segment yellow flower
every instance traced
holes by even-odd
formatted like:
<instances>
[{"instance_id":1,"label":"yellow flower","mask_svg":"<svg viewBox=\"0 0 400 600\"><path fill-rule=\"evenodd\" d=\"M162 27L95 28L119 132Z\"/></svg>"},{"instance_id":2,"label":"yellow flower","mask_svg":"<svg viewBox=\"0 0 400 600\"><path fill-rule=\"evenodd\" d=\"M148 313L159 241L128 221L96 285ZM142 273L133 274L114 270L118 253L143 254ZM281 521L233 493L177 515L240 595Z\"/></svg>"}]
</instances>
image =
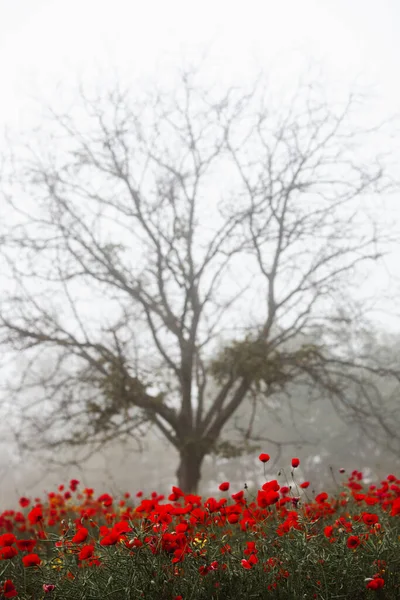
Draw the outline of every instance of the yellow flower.
<instances>
[{"instance_id":1,"label":"yellow flower","mask_svg":"<svg viewBox=\"0 0 400 600\"><path fill-rule=\"evenodd\" d=\"M207 542L207 538L206 537L196 536L193 541L193 544L200 547L201 548L203 548Z\"/></svg>"},{"instance_id":2,"label":"yellow flower","mask_svg":"<svg viewBox=\"0 0 400 600\"><path fill-rule=\"evenodd\" d=\"M60 558L56 558L51 561L51 568L56 569L59 571L63 569L64 564L62 559Z\"/></svg>"}]
</instances>

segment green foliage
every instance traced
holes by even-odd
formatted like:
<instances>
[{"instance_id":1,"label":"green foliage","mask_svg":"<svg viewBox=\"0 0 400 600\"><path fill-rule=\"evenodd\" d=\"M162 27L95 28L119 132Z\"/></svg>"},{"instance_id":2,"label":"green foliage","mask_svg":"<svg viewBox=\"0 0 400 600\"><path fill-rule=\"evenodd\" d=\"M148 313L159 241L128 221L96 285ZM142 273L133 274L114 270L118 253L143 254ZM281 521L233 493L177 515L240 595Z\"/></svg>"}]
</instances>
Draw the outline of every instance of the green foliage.
<instances>
[{"instance_id":1,"label":"green foliage","mask_svg":"<svg viewBox=\"0 0 400 600\"><path fill-rule=\"evenodd\" d=\"M152 383L144 383L137 378L129 375L123 363L115 362L107 365L107 373L103 375L95 374L94 378L86 374L85 379L85 383L89 382L99 390L99 401L89 400L86 405L87 412L91 417L91 423L95 430L105 432L111 428L111 420L114 416L123 414L127 411L137 406L139 397L141 399L147 395L147 389ZM164 394L160 393L152 396L152 403L162 404L164 400ZM142 414L146 411L142 408Z\"/></svg>"},{"instance_id":2,"label":"green foliage","mask_svg":"<svg viewBox=\"0 0 400 600\"><path fill-rule=\"evenodd\" d=\"M23 566L29 550L19 549L10 556L1 556L0 598L17 597L21 600L50 598L54 600L138 600L233 600L239 598L266 600L290 600L303 598L321 600L367 600L373 598L392 600L400 597L400 578L398 548L400 529L400 512L398 486L393 484L386 498L373 504L363 498L378 498L375 492L358 482L355 491L353 476L332 496L320 500L308 491L300 500L299 484L292 468L289 501L260 508L256 490L253 496L245 486L243 501L230 498L232 490L222 499L191 496L182 497L172 503L163 497L143 500L138 511L130 501L120 502L106 493L96 499L91 489L70 498L60 493L52 493L34 509L30 506L21 510L27 514L38 511L43 518L37 520L26 518L26 526L20 531L15 511L3 511L0 525L0 549L4 552L17 545L17 540L28 539L34 542L35 564ZM377 577L383 586L377 590L367 588ZM75 538L82 526L86 531L81 539ZM79 554L90 546L91 552L86 558ZM2 594L8 579L7 595ZM10 531L18 538L10 541ZM400 481L390 474L389 481ZM358 487L364 491L361 499Z\"/></svg>"},{"instance_id":3,"label":"green foliage","mask_svg":"<svg viewBox=\"0 0 400 600\"><path fill-rule=\"evenodd\" d=\"M130 403L129 399L135 396L145 394L146 390L146 385L141 382L138 378L129 376L126 371L125 365L114 362L109 366L107 375L103 376L100 380L99 386L104 397L112 403L117 403L126 404Z\"/></svg>"},{"instance_id":4,"label":"green foliage","mask_svg":"<svg viewBox=\"0 0 400 600\"><path fill-rule=\"evenodd\" d=\"M322 352L316 345L306 344L291 352L273 349L268 341L248 335L244 340L233 342L224 348L210 364L210 372L220 385L230 376L245 378L257 386L262 382L268 386L273 385L283 388L294 378L303 367L310 366L317 361L323 360Z\"/></svg>"},{"instance_id":5,"label":"green foliage","mask_svg":"<svg viewBox=\"0 0 400 600\"><path fill-rule=\"evenodd\" d=\"M233 443L228 440L223 440L216 443L212 447L210 453L219 456L223 458L236 458L245 454L251 454L260 451L261 447L260 445L250 444L247 442L235 442Z\"/></svg>"}]
</instances>

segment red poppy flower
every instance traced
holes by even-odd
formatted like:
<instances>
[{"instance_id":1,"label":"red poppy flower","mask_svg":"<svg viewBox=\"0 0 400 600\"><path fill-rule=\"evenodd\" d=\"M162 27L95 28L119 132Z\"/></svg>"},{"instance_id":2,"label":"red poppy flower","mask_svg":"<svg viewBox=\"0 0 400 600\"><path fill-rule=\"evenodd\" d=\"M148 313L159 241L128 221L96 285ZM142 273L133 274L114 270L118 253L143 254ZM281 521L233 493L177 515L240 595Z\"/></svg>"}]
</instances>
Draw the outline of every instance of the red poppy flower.
<instances>
[{"instance_id":1,"label":"red poppy flower","mask_svg":"<svg viewBox=\"0 0 400 600\"><path fill-rule=\"evenodd\" d=\"M249 541L246 543L246 547L244 551L244 554L248 555L255 554L257 553L257 549L254 541Z\"/></svg>"},{"instance_id":2,"label":"red poppy flower","mask_svg":"<svg viewBox=\"0 0 400 600\"><path fill-rule=\"evenodd\" d=\"M80 482L76 479L72 479L70 482L70 490L74 492L76 491L77 487L78 486Z\"/></svg>"},{"instance_id":3,"label":"red poppy flower","mask_svg":"<svg viewBox=\"0 0 400 600\"><path fill-rule=\"evenodd\" d=\"M2 548L0 548L0 560L11 559L18 554L18 553L17 549L12 546L6 546Z\"/></svg>"},{"instance_id":4,"label":"red poppy flower","mask_svg":"<svg viewBox=\"0 0 400 600\"><path fill-rule=\"evenodd\" d=\"M115 545L117 542L120 536L120 534L114 533L110 533L102 538L100 541L100 545L104 546Z\"/></svg>"},{"instance_id":5,"label":"red poppy flower","mask_svg":"<svg viewBox=\"0 0 400 600\"><path fill-rule=\"evenodd\" d=\"M241 562L242 566L246 569L251 569L253 565L257 564L258 563L258 559L256 555L255 554L251 554L248 559L242 559Z\"/></svg>"},{"instance_id":6,"label":"red poppy flower","mask_svg":"<svg viewBox=\"0 0 400 600\"><path fill-rule=\"evenodd\" d=\"M317 503L322 503L326 500L328 499L328 494L325 492L321 492L321 493L317 495L315 499Z\"/></svg>"},{"instance_id":7,"label":"red poppy flower","mask_svg":"<svg viewBox=\"0 0 400 600\"><path fill-rule=\"evenodd\" d=\"M19 594L18 593L11 579L6 579L8 580L5 580L4 584L0 590L3 598L11 598L15 597Z\"/></svg>"},{"instance_id":8,"label":"red poppy flower","mask_svg":"<svg viewBox=\"0 0 400 600\"><path fill-rule=\"evenodd\" d=\"M43 590L47 593L54 591L54 590L56 586L53 584L43 584Z\"/></svg>"},{"instance_id":9,"label":"red poppy flower","mask_svg":"<svg viewBox=\"0 0 400 600\"><path fill-rule=\"evenodd\" d=\"M25 517L22 512L19 511L15 513L14 520L18 523L25 523Z\"/></svg>"},{"instance_id":10,"label":"red poppy flower","mask_svg":"<svg viewBox=\"0 0 400 600\"><path fill-rule=\"evenodd\" d=\"M22 558L22 561L25 567L36 566L40 564L41 563L41 559L40 558L36 553L32 553L27 555Z\"/></svg>"},{"instance_id":11,"label":"red poppy flower","mask_svg":"<svg viewBox=\"0 0 400 600\"><path fill-rule=\"evenodd\" d=\"M36 524L43 519L42 507L38 506L32 509L28 514L28 518L30 522L32 525Z\"/></svg>"},{"instance_id":12,"label":"red poppy flower","mask_svg":"<svg viewBox=\"0 0 400 600\"><path fill-rule=\"evenodd\" d=\"M125 541L125 546L129 548L133 547L138 548L142 547L143 546L143 542L139 539L137 538L136 538L129 540Z\"/></svg>"},{"instance_id":13,"label":"red poppy flower","mask_svg":"<svg viewBox=\"0 0 400 600\"><path fill-rule=\"evenodd\" d=\"M92 556L94 552L94 545L84 545L78 555L79 560L84 560L89 558L92 557Z\"/></svg>"},{"instance_id":14,"label":"red poppy flower","mask_svg":"<svg viewBox=\"0 0 400 600\"><path fill-rule=\"evenodd\" d=\"M229 482L224 482L219 485L219 490L221 491L225 491L229 490L230 484Z\"/></svg>"},{"instance_id":15,"label":"red poppy flower","mask_svg":"<svg viewBox=\"0 0 400 600\"><path fill-rule=\"evenodd\" d=\"M300 462L299 458L292 458L292 459L291 463L293 468L297 468L299 466Z\"/></svg>"},{"instance_id":16,"label":"red poppy flower","mask_svg":"<svg viewBox=\"0 0 400 600\"><path fill-rule=\"evenodd\" d=\"M245 491L241 490L240 491L231 495L232 499L236 501L235 502L239 504L243 504L245 503L244 496L244 492Z\"/></svg>"},{"instance_id":17,"label":"red poppy flower","mask_svg":"<svg viewBox=\"0 0 400 600\"><path fill-rule=\"evenodd\" d=\"M267 482L262 485L262 490L267 491L274 491L276 492L280 490L280 486L277 480L272 480Z\"/></svg>"},{"instance_id":18,"label":"red poppy flower","mask_svg":"<svg viewBox=\"0 0 400 600\"><path fill-rule=\"evenodd\" d=\"M180 488L176 486L172 486L172 493L176 495L178 497L184 497L185 494L184 493Z\"/></svg>"},{"instance_id":19,"label":"red poppy flower","mask_svg":"<svg viewBox=\"0 0 400 600\"><path fill-rule=\"evenodd\" d=\"M113 501L112 497L108 494L102 494L97 500L97 501L102 503L105 507L111 506L113 502Z\"/></svg>"},{"instance_id":20,"label":"red poppy flower","mask_svg":"<svg viewBox=\"0 0 400 600\"><path fill-rule=\"evenodd\" d=\"M258 506L262 507L260 508L265 508L275 503L279 500L279 493L275 491L272 490L268 491L259 490L257 496L257 500Z\"/></svg>"},{"instance_id":21,"label":"red poppy flower","mask_svg":"<svg viewBox=\"0 0 400 600\"><path fill-rule=\"evenodd\" d=\"M369 589L373 590L377 590L383 588L385 583L383 578L379 577L377 577L372 580L368 582L366 587Z\"/></svg>"},{"instance_id":22,"label":"red poppy flower","mask_svg":"<svg viewBox=\"0 0 400 600\"><path fill-rule=\"evenodd\" d=\"M19 500L19 503L22 508L26 507L30 504L30 500L29 499L25 497L21 497Z\"/></svg>"},{"instance_id":23,"label":"red poppy flower","mask_svg":"<svg viewBox=\"0 0 400 600\"><path fill-rule=\"evenodd\" d=\"M78 544L84 542L87 538L89 533L88 529L84 527L80 527L76 533L72 538L71 541L72 543L76 543Z\"/></svg>"},{"instance_id":24,"label":"red poppy flower","mask_svg":"<svg viewBox=\"0 0 400 600\"><path fill-rule=\"evenodd\" d=\"M379 519L378 515L371 513L362 513L362 517L363 521L366 525L371 527L376 524L378 523Z\"/></svg>"},{"instance_id":25,"label":"red poppy flower","mask_svg":"<svg viewBox=\"0 0 400 600\"><path fill-rule=\"evenodd\" d=\"M325 537L330 538L332 537L333 533L334 530L332 525L329 525L324 528L324 533Z\"/></svg>"},{"instance_id":26,"label":"red poppy flower","mask_svg":"<svg viewBox=\"0 0 400 600\"><path fill-rule=\"evenodd\" d=\"M350 536L347 541L347 547L351 549L355 549L360 545L361 541L359 537L357 536Z\"/></svg>"},{"instance_id":27,"label":"red poppy flower","mask_svg":"<svg viewBox=\"0 0 400 600\"><path fill-rule=\"evenodd\" d=\"M16 537L14 534L10 533L7 533L0 535L0 545L1 549L3 547L10 546L16 542Z\"/></svg>"},{"instance_id":28,"label":"red poppy flower","mask_svg":"<svg viewBox=\"0 0 400 600\"><path fill-rule=\"evenodd\" d=\"M30 539L28 540L18 540L17 539L16 544L19 550L22 551L32 552L32 551L36 544L36 540Z\"/></svg>"},{"instance_id":29,"label":"red poppy flower","mask_svg":"<svg viewBox=\"0 0 400 600\"><path fill-rule=\"evenodd\" d=\"M119 534L119 535L133 531L132 530L132 529L127 521L122 521L115 523L112 529L112 534Z\"/></svg>"},{"instance_id":30,"label":"red poppy flower","mask_svg":"<svg viewBox=\"0 0 400 600\"><path fill-rule=\"evenodd\" d=\"M391 512L391 516L395 516L399 514L400 514L400 496L393 501Z\"/></svg>"},{"instance_id":31,"label":"red poppy flower","mask_svg":"<svg viewBox=\"0 0 400 600\"><path fill-rule=\"evenodd\" d=\"M261 453L259 456L259 460L264 463L268 462L270 459L270 458L269 454L265 453Z\"/></svg>"},{"instance_id":32,"label":"red poppy flower","mask_svg":"<svg viewBox=\"0 0 400 600\"><path fill-rule=\"evenodd\" d=\"M236 513L233 513L228 515L227 519L230 524L234 524L238 522L241 517L240 515Z\"/></svg>"},{"instance_id":33,"label":"red poppy flower","mask_svg":"<svg viewBox=\"0 0 400 600\"><path fill-rule=\"evenodd\" d=\"M306 481L300 484L300 488L305 489L307 489L309 487L310 483L311 482Z\"/></svg>"}]
</instances>

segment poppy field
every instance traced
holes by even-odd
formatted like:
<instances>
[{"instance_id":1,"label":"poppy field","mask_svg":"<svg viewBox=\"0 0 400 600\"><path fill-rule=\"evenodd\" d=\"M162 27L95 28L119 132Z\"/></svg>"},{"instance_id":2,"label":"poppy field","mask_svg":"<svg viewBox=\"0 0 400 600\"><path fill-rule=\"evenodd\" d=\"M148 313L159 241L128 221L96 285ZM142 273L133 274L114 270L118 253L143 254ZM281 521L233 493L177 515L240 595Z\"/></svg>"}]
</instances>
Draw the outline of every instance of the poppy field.
<instances>
[{"instance_id":1,"label":"poppy field","mask_svg":"<svg viewBox=\"0 0 400 600\"><path fill-rule=\"evenodd\" d=\"M221 482L214 496L206 498L193 494L186 494L174 485L168 498L153 491L147 498L140 490L132 497L127 493L121 498L114 498L108 493L97 494L74 479L42 498L20 498L18 508L0 513L0 598L18 598L22 600L63 599L97 600L138 599L154 600L263 599L314 599L318 600L379 598L400 599L400 479L391 473L377 485L365 485L361 471L354 471L348 475L342 469L332 474L337 486L337 493L315 492L312 483L297 478L298 458L293 458L290 464L253 494L247 488L234 490L229 482ZM261 470L269 462L269 454L259 455Z\"/></svg>"}]
</instances>

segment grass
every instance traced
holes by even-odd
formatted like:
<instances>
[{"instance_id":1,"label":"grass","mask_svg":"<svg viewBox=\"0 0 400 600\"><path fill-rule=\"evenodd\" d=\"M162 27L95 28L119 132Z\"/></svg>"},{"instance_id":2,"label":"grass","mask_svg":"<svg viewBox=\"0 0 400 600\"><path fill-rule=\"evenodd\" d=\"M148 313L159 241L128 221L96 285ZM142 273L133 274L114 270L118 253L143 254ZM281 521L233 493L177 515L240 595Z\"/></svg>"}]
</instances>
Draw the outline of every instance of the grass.
<instances>
[{"instance_id":1,"label":"grass","mask_svg":"<svg viewBox=\"0 0 400 600\"><path fill-rule=\"evenodd\" d=\"M271 599L361 600L365 598L400 599L400 480L392 474L376 485L365 486L360 472L354 471L348 478L344 473L336 474L342 479L335 494L330 496L324 492L314 495L308 482L296 481L297 462L294 458L288 469L290 484L278 480L267 481L255 495L246 490L231 490L229 482L222 482L214 497L206 498L184 493L174 485L168 498L154 493L147 499L139 492L133 500L127 493L121 500L106 494L96 495L92 489L82 489L76 480L41 499L20 498L18 510L5 510L0 516L0 598L84 600L151 599L179 600ZM270 458L264 453L259 459L265 464Z\"/></svg>"}]
</instances>

